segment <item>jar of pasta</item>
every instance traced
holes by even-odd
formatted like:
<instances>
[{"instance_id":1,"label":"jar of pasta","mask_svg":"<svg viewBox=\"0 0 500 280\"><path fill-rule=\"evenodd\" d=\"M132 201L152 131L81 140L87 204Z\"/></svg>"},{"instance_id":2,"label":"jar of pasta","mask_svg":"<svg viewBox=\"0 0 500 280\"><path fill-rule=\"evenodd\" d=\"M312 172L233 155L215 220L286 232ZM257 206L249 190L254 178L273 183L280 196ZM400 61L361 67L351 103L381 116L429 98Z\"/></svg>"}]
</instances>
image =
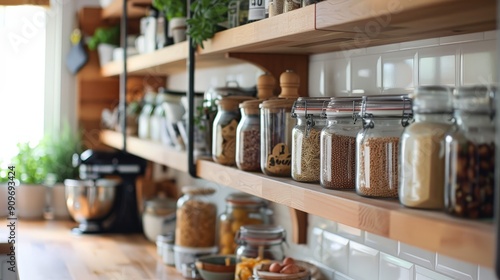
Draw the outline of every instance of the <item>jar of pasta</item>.
<instances>
[{"instance_id":1,"label":"jar of pasta","mask_svg":"<svg viewBox=\"0 0 500 280\"><path fill-rule=\"evenodd\" d=\"M260 171L260 144L261 139L260 134L260 117L259 106L262 101L258 100L250 100L244 102L239 105L242 117L240 122L237 127L236 136L236 164L239 169L246 171Z\"/></svg>"},{"instance_id":2,"label":"jar of pasta","mask_svg":"<svg viewBox=\"0 0 500 280\"><path fill-rule=\"evenodd\" d=\"M361 109L361 97L335 97L323 108L327 119L327 125L321 132L321 138L320 181L321 187L329 189L355 189L356 167L356 137L358 133L362 128L362 121L358 116Z\"/></svg>"},{"instance_id":3,"label":"jar of pasta","mask_svg":"<svg viewBox=\"0 0 500 280\"><path fill-rule=\"evenodd\" d=\"M462 87L455 91L453 104L456 123L445 137L445 147L446 151L445 162L445 207L448 213L457 216L474 219L483 218L490 218L494 216L495 184L494 176L495 172L495 97L497 89L493 87L480 86Z\"/></svg>"},{"instance_id":4,"label":"jar of pasta","mask_svg":"<svg viewBox=\"0 0 500 280\"><path fill-rule=\"evenodd\" d=\"M238 107L241 102L252 98L251 97L237 96L228 96L216 101L218 107L218 111L213 124L213 135L212 146L213 160L217 163L230 166L235 165L236 141L236 130L241 117L241 115Z\"/></svg>"},{"instance_id":5,"label":"jar of pasta","mask_svg":"<svg viewBox=\"0 0 500 280\"><path fill-rule=\"evenodd\" d=\"M452 108L452 88L443 86L424 86L418 88L413 96L413 111L415 118L415 122L406 127L401 137L400 147L399 194L399 199L402 204L408 207L428 209L442 209L444 205L445 158L444 143L444 137L451 126Z\"/></svg>"},{"instance_id":6,"label":"jar of pasta","mask_svg":"<svg viewBox=\"0 0 500 280\"><path fill-rule=\"evenodd\" d=\"M253 273L253 268L258 264L274 260L281 261L284 257L283 243L285 242L286 234L284 229L280 226L264 225L248 225L241 227L236 236L236 241L238 245L236 252L237 264L235 274L235 280L248 280Z\"/></svg>"},{"instance_id":7,"label":"jar of pasta","mask_svg":"<svg viewBox=\"0 0 500 280\"><path fill-rule=\"evenodd\" d=\"M236 250L235 236L241 226L245 225L264 224L269 224L269 217L266 211L266 204L264 200L244 193L233 193L226 197L226 211L219 216L219 234L220 240L219 245L221 254L234 254Z\"/></svg>"},{"instance_id":8,"label":"jar of pasta","mask_svg":"<svg viewBox=\"0 0 500 280\"><path fill-rule=\"evenodd\" d=\"M217 215L216 205L207 198L216 191L211 188L203 188L188 186L182 188L183 196L178 199L177 204L177 215L175 234L175 245L186 247L201 247L206 248L215 246L216 223Z\"/></svg>"},{"instance_id":9,"label":"jar of pasta","mask_svg":"<svg viewBox=\"0 0 500 280\"><path fill-rule=\"evenodd\" d=\"M405 126L409 124L412 119L411 100L405 95L399 95L395 96L377 96L363 97L361 116L362 116L364 121L363 128L357 135L356 144L357 149L356 186L356 192L360 195L368 197L387 198L398 198L398 182L399 178L398 174L399 158L399 140Z\"/></svg>"},{"instance_id":10,"label":"jar of pasta","mask_svg":"<svg viewBox=\"0 0 500 280\"><path fill-rule=\"evenodd\" d=\"M280 98L271 100L265 101L260 105L261 111L261 169L264 174L274 176L289 177L291 174L291 157L292 131L295 122L291 115L291 111L296 98Z\"/></svg>"},{"instance_id":11,"label":"jar of pasta","mask_svg":"<svg viewBox=\"0 0 500 280\"><path fill-rule=\"evenodd\" d=\"M313 98L299 97L292 108L292 117L296 118L297 122L292 131L292 142L291 173L292 178L296 181L303 182L319 182L320 178L320 134L326 123L326 119L322 118L322 112L323 104L328 102L330 98Z\"/></svg>"}]
</instances>

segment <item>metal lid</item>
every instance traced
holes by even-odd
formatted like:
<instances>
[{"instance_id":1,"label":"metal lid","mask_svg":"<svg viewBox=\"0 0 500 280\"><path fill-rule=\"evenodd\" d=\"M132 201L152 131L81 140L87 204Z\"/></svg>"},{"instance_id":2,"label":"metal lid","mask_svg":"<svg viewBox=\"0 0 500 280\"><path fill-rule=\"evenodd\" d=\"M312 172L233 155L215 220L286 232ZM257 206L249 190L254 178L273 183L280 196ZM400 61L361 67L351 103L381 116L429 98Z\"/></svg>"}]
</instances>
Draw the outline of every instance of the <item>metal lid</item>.
<instances>
[{"instance_id":1,"label":"metal lid","mask_svg":"<svg viewBox=\"0 0 500 280\"><path fill-rule=\"evenodd\" d=\"M215 193L215 189L207 187L201 187L187 186L183 186L181 190L183 192L181 193L192 195L210 195L214 193Z\"/></svg>"},{"instance_id":2,"label":"metal lid","mask_svg":"<svg viewBox=\"0 0 500 280\"><path fill-rule=\"evenodd\" d=\"M325 104L326 104L330 101L330 97L299 97L294 103L292 110L292 117L304 116L308 116L321 117L322 115L322 110Z\"/></svg>"},{"instance_id":3,"label":"metal lid","mask_svg":"<svg viewBox=\"0 0 500 280\"><path fill-rule=\"evenodd\" d=\"M324 114L328 117L352 117L354 120L361 111L362 97L332 97L328 103L323 108Z\"/></svg>"},{"instance_id":4,"label":"metal lid","mask_svg":"<svg viewBox=\"0 0 500 280\"><path fill-rule=\"evenodd\" d=\"M280 226L266 225L242 225L236 235L236 241L241 242L260 244L264 245L267 244L274 244L284 242L286 235L285 229Z\"/></svg>"},{"instance_id":5,"label":"metal lid","mask_svg":"<svg viewBox=\"0 0 500 280\"><path fill-rule=\"evenodd\" d=\"M494 100L496 97L497 88L494 86L480 86L473 86L461 87L455 90L453 98L453 105L454 109L467 112L480 113L495 113L495 104Z\"/></svg>"},{"instance_id":6,"label":"metal lid","mask_svg":"<svg viewBox=\"0 0 500 280\"><path fill-rule=\"evenodd\" d=\"M162 196L158 197L156 197L145 202L145 207L144 212L152 214L158 216L166 216L176 212L176 200L170 199L166 197Z\"/></svg>"},{"instance_id":7,"label":"metal lid","mask_svg":"<svg viewBox=\"0 0 500 280\"><path fill-rule=\"evenodd\" d=\"M412 111L411 100L408 95L379 95L375 96L364 96L363 98L361 110L361 115L363 118L384 117L393 117L412 116Z\"/></svg>"},{"instance_id":8,"label":"metal lid","mask_svg":"<svg viewBox=\"0 0 500 280\"><path fill-rule=\"evenodd\" d=\"M453 88L446 86L421 86L416 89L415 93L410 96L413 100L413 111L416 113L453 113L452 98Z\"/></svg>"},{"instance_id":9,"label":"metal lid","mask_svg":"<svg viewBox=\"0 0 500 280\"><path fill-rule=\"evenodd\" d=\"M157 242L161 242L166 243L173 244L175 240L175 234L174 232L170 232L164 235L158 235L156 239Z\"/></svg>"}]
</instances>

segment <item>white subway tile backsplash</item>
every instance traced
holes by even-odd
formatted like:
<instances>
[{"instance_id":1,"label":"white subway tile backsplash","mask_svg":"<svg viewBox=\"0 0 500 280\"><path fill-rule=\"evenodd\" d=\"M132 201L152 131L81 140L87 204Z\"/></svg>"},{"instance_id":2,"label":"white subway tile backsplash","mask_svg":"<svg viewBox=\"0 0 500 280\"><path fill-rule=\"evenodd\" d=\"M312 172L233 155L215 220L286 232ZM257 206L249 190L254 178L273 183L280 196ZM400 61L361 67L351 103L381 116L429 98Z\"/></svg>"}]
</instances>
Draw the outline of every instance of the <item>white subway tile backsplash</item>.
<instances>
[{"instance_id":1,"label":"white subway tile backsplash","mask_svg":"<svg viewBox=\"0 0 500 280\"><path fill-rule=\"evenodd\" d=\"M482 32L476 33L458 35L443 37L440 38L440 45L452 44L468 42L479 41L483 40L484 36L485 35Z\"/></svg>"},{"instance_id":2,"label":"white subway tile backsplash","mask_svg":"<svg viewBox=\"0 0 500 280\"><path fill-rule=\"evenodd\" d=\"M413 264L390 255L384 253L380 253L379 279L396 280L414 280L414 266Z\"/></svg>"},{"instance_id":3,"label":"white subway tile backsplash","mask_svg":"<svg viewBox=\"0 0 500 280\"><path fill-rule=\"evenodd\" d=\"M366 51L367 54L379 54L383 53L399 51L400 49L400 44L398 43L394 44L391 44L378 46L367 48Z\"/></svg>"},{"instance_id":4,"label":"white subway tile backsplash","mask_svg":"<svg viewBox=\"0 0 500 280\"><path fill-rule=\"evenodd\" d=\"M451 258L437 253L435 270L443 274L450 276L455 279L464 280L477 280L478 266Z\"/></svg>"},{"instance_id":5,"label":"white subway tile backsplash","mask_svg":"<svg viewBox=\"0 0 500 280\"><path fill-rule=\"evenodd\" d=\"M337 234L349 239L357 242L362 243L364 242L364 231L359 229L342 224L338 223L337 226Z\"/></svg>"},{"instance_id":6,"label":"white subway tile backsplash","mask_svg":"<svg viewBox=\"0 0 500 280\"><path fill-rule=\"evenodd\" d=\"M484 32L484 40L496 40L497 38L497 32L499 31L495 30L492 30L494 31L488 31Z\"/></svg>"},{"instance_id":7,"label":"white subway tile backsplash","mask_svg":"<svg viewBox=\"0 0 500 280\"><path fill-rule=\"evenodd\" d=\"M346 95L346 93L350 91L351 87L351 65L350 60L342 59L337 59L325 65L325 89L328 96L335 96Z\"/></svg>"},{"instance_id":8,"label":"white subway tile backsplash","mask_svg":"<svg viewBox=\"0 0 500 280\"><path fill-rule=\"evenodd\" d=\"M346 274L348 273L349 257L349 240L347 239L327 231L323 231L322 250L322 262L327 266L335 270Z\"/></svg>"},{"instance_id":9,"label":"white subway tile backsplash","mask_svg":"<svg viewBox=\"0 0 500 280\"><path fill-rule=\"evenodd\" d=\"M309 63L309 83L308 96L315 97L324 96L325 94L325 66L323 61L314 61Z\"/></svg>"},{"instance_id":10,"label":"white subway tile backsplash","mask_svg":"<svg viewBox=\"0 0 500 280\"><path fill-rule=\"evenodd\" d=\"M363 89L367 95L376 94L380 92L378 88L377 77L380 72L379 63L380 55L369 55L371 56L355 57L351 59L351 87L353 91Z\"/></svg>"},{"instance_id":11,"label":"white subway tile backsplash","mask_svg":"<svg viewBox=\"0 0 500 280\"><path fill-rule=\"evenodd\" d=\"M439 273L433 271L419 266L415 266L415 280L453 280L453 278L448 277Z\"/></svg>"},{"instance_id":12,"label":"white subway tile backsplash","mask_svg":"<svg viewBox=\"0 0 500 280\"><path fill-rule=\"evenodd\" d=\"M418 80L419 85L441 85L456 86L456 73L457 69L456 64L456 48L449 46L443 47L427 48L419 51L419 82Z\"/></svg>"},{"instance_id":13,"label":"white subway tile backsplash","mask_svg":"<svg viewBox=\"0 0 500 280\"><path fill-rule=\"evenodd\" d=\"M351 241L349 245L349 276L355 279L364 280L373 280L379 272L379 251L358 243Z\"/></svg>"},{"instance_id":14,"label":"white subway tile backsplash","mask_svg":"<svg viewBox=\"0 0 500 280\"><path fill-rule=\"evenodd\" d=\"M489 84L496 82L498 80L496 76L496 45L490 41L484 41L482 42L478 42L463 44L461 48L462 52L462 61L461 65L462 81L462 85Z\"/></svg>"},{"instance_id":15,"label":"white subway tile backsplash","mask_svg":"<svg viewBox=\"0 0 500 280\"><path fill-rule=\"evenodd\" d=\"M383 252L396 256L398 255L398 241L386 238L372 233L366 232L365 233L365 241L364 243L365 245Z\"/></svg>"},{"instance_id":16,"label":"white subway tile backsplash","mask_svg":"<svg viewBox=\"0 0 500 280\"><path fill-rule=\"evenodd\" d=\"M316 260L321 261L322 259L322 247L323 231L321 228L313 227L311 231L308 236L308 244L312 251L313 257Z\"/></svg>"},{"instance_id":17,"label":"white subway tile backsplash","mask_svg":"<svg viewBox=\"0 0 500 280\"><path fill-rule=\"evenodd\" d=\"M399 246L398 257L405 260L421 266L430 269L434 269L434 266L436 255L435 253L412 246L401 242L399 242Z\"/></svg>"},{"instance_id":18,"label":"white subway tile backsplash","mask_svg":"<svg viewBox=\"0 0 500 280\"><path fill-rule=\"evenodd\" d=\"M354 280L354 279L349 277L346 275L339 272L334 272L333 275L333 279L336 280Z\"/></svg>"},{"instance_id":19,"label":"white subway tile backsplash","mask_svg":"<svg viewBox=\"0 0 500 280\"><path fill-rule=\"evenodd\" d=\"M382 54L382 85L384 89L391 88L414 88L414 62L415 52L411 51L403 51L398 53Z\"/></svg>"},{"instance_id":20,"label":"white subway tile backsplash","mask_svg":"<svg viewBox=\"0 0 500 280\"><path fill-rule=\"evenodd\" d=\"M498 279L495 274L494 270L480 266L478 266L478 280L496 280Z\"/></svg>"},{"instance_id":21,"label":"white subway tile backsplash","mask_svg":"<svg viewBox=\"0 0 500 280\"><path fill-rule=\"evenodd\" d=\"M430 39L419 40L415 41L405 42L400 43L400 50L405 50L430 47L437 46L439 46L439 38L432 38Z\"/></svg>"}]
</instances>

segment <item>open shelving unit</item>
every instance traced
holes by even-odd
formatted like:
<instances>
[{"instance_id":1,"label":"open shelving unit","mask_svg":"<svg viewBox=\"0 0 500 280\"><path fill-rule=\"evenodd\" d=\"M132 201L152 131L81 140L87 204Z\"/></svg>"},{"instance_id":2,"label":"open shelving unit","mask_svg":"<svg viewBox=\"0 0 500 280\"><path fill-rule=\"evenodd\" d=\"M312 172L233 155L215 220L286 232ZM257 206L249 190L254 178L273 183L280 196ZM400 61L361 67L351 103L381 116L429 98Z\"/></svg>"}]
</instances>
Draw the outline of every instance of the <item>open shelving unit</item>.
<instances>
[{"instance_id":1,"label":"open shelving unit","mask_svg":"<svg viewBox=\"0 0 500 280\"><path fill-rule=\"evenodd\" d=\"M358 1L340 0L328 0L277 16L217 33L214 38L204 43L205 47L196 51L197 69L249 61L271 72L275 77L291 63L300 60L307 68L309 55L334 51L344 51L347 56L351 49L429 38L492 30L496 29L496 1L438 0L402 1L362 0ZM455 218L438 211L427 211L404 208L396 200L380 200L361 197L352 192L322 189L319 185L299 183L287 178L270 177L259 173L244 172L232 167L223 166L208 160L198 160L196 172L198 177L267 199L301 211L319 216L386 237L462 260L493 268L495 260L495 225L490 221L472 221ZM185 72L188 53L188 43L181 43L150 53L127 58L128 74L166 75ZM127 136L128 152L158 163L183 171L187 171L187 154L159 144ZM110 131L102 131L100 136L103 143L116 148L122 148L122 134ZM102 68L102 75L110 77L121 74L121 62L114 62ZM307 80L307 71L301 75Z\"/></svg>"}]
</instances>

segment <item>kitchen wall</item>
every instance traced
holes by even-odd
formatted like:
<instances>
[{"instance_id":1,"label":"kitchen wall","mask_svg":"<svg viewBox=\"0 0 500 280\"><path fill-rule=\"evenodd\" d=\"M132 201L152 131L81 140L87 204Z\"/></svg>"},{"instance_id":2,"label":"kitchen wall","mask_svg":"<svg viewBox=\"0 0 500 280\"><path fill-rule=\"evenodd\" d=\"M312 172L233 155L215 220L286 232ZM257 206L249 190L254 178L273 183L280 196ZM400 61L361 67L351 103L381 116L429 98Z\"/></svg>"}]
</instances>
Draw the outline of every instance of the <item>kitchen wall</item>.
<instances>
[{"instance_id":1,"label":"kitchen wall","mask_svg":"<svg viewBox=\"0 0 500 280\"><path fill-rule=\"evenodd\" d=\"M335 52L311 56L309 74L309 96L328 96L366 94L378 94L392 88L403 88L410 89L420 85L440 84L455 86L497 82L496 65L496 40L495 31L401 43L342 52ZM421 249L315 216L309 214L308 245L297 245L289 243L288 254L301 259L307 258L322 268L329 279L337 279L388 280L392 279L439 280L457 279L478 280L496 279L492 270L474 264L462 262L437 253ZM241 65L225 68L210 69L197 71L196 91L204 91L212 86L222 86L227 80L236 80L243 86L253 86L261 71L252 65ZM219 190L216 199L220 213L224 208L224 198L232 189L201 180L193 180L182 173L179 177L179 184L209 185ZM273 205L275 213L275 221L291 231L290 219L288 209L280 205ZM187 85L186 75L175 75L168 78L169 88L183 90Z\"/></svg>"}]
</instances>

